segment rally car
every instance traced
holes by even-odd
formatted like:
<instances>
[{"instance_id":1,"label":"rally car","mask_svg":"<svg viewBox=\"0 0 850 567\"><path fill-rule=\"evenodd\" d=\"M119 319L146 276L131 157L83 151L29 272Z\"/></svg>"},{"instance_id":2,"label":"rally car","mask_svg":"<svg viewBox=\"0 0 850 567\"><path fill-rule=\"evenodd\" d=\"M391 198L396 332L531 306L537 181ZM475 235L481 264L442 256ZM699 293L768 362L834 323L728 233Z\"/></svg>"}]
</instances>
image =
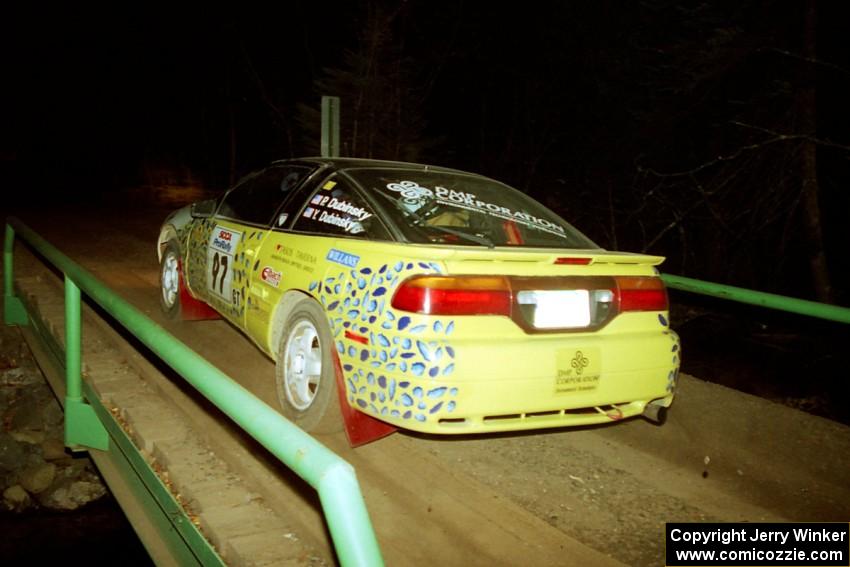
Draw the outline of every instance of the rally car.
<instances>
[{"instance_id":1,"label":"rally car","mask_svg":"<svg viewBox=\"0 0 850 567\"><path fill-rule=\"evenodd\" d=\"M322 432L346 425L350 436L368 437L398 427L437 435L521 430L601 423L641 415L660 421L674 397L680 358L679 338L669 327L667 294L656 268L662 257L606 251L553 212L521 192L481 175L428 165L347 158L308 158L278 161L240 181L218 199L202 201L175 211L163 223L157 244L161 268L161 306L170 317L205 318L210 308L244 332L276 365L276 385L282 413L307 431Z\"/></svg>"}]
</instances>

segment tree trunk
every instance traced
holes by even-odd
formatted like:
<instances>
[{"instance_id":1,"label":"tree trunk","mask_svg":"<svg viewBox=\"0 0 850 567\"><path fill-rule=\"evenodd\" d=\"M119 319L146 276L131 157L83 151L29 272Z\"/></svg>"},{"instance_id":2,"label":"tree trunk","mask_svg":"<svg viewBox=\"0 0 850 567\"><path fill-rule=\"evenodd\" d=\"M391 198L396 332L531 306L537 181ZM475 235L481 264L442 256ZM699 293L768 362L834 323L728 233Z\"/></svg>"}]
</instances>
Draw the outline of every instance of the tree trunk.
<instances>
[{"instance_id":1,"label":"tree trunk","mask_svg":"<svg viewBox=\"0 0 850 567\"><path fill-rule=\"evenodd\" d=\"M822 302L833 303L833 296L824 244L819 197L819 186L817 172L817 146L814 140L817 132L817 120L815 68L810 64L804 79L804 84L797 98L801 132L805 136L810 136L803 143L801 161L802 193L803 212L813 283L817 299ZM816 26L817 12L815 0L807 0L805 10L803 52L804 60L813 61L816 57Z\"/></svg>"}]
</instances>

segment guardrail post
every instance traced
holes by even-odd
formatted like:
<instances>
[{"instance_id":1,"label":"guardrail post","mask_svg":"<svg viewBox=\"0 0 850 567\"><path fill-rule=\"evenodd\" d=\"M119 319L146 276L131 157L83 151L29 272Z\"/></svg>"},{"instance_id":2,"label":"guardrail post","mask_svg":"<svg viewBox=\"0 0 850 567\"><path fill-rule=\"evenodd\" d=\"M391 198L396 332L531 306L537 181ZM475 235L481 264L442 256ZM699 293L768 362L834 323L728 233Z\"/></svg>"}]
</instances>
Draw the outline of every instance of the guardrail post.
<instances>
[{"instance_id":1,"label":"guardrail post","mask_svg":"<svg viewBox=\"0 0 850 567\"><path fill-rule=\"evenodd\" d=\"M6 227L4 245L4 261L3 265L4 277L4 321L6 325L27 325L29 321L25 307L18 297L14 295L13 256L15 233L14 229L7 223Z\"/></svg>"},{"instance_id":2,"label":"guardrail post","mask_svg":"<svg viewBox=\"0 0 850 567\"><path fill-rule=\"evenodd\" d=\"M74 450L83 450L90 448L109 450L109 435L96 415L92 407L83 401L81 379L81 295L79 287L66 274L65 279L65 360L66 382L65 413L65 445Z\"/></svg>"}]
</instances>

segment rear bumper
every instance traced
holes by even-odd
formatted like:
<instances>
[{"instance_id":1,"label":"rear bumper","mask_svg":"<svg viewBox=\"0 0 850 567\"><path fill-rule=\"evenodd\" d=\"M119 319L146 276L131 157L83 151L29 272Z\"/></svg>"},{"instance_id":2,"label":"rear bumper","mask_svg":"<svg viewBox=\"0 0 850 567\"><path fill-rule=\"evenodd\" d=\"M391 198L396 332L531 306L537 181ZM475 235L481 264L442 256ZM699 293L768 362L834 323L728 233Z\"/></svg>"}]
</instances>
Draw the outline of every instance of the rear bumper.
<instances>
[{"instance_id":1,"label":"rear bumper","mask_svg":"<svg viewBox=\"0 0 850 567\"><path fill-rule=\"evenodd\" d=\"M674 332L665 330L651 333L577 336L568 340L554 338L507 344L453 341L452 356L442 355L438 372L430 375L427 365L419 377L363 365L349 365L346 377L348 401L354 408L399 427L428 433L451 434L523 430L604 423L639 415L650 401L667 407L672 403L679 366L679 340ZM449 364L454 365L450 373L445 372Z\"/></svg>"}]
</instances>

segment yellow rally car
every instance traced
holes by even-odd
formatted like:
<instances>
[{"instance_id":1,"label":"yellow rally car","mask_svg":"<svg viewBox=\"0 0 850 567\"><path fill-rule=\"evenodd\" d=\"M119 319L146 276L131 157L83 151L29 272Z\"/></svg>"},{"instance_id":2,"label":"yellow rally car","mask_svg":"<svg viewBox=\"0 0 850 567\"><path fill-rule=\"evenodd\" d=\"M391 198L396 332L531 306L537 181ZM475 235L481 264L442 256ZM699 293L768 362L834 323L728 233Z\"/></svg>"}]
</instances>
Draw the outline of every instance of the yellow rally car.
<instances>
[{"instance_id":1,"label":"yellow rally car","mask_svg":"<svg viewBox=\"0 0 850 567\"><path fill-rule=\"evenodd\" d=\"M673 399L679 364L679 337L669 328L667 294L655 268L664 258L603 250L561 218L521 192L486 177L435 166L359 159L310 158L280 161L243 179L219 199L200 202L172 213L163 224L158 243L161 271L161 304L168 316L201 319L208 305L240 329L276 362L276 385L283 414L309 432L339 428L341 414L353 443L394 430L390 425L428 433L451 434L533 429L607 422L641 414L660 422Z\"/></svg>"}]
</instances>

